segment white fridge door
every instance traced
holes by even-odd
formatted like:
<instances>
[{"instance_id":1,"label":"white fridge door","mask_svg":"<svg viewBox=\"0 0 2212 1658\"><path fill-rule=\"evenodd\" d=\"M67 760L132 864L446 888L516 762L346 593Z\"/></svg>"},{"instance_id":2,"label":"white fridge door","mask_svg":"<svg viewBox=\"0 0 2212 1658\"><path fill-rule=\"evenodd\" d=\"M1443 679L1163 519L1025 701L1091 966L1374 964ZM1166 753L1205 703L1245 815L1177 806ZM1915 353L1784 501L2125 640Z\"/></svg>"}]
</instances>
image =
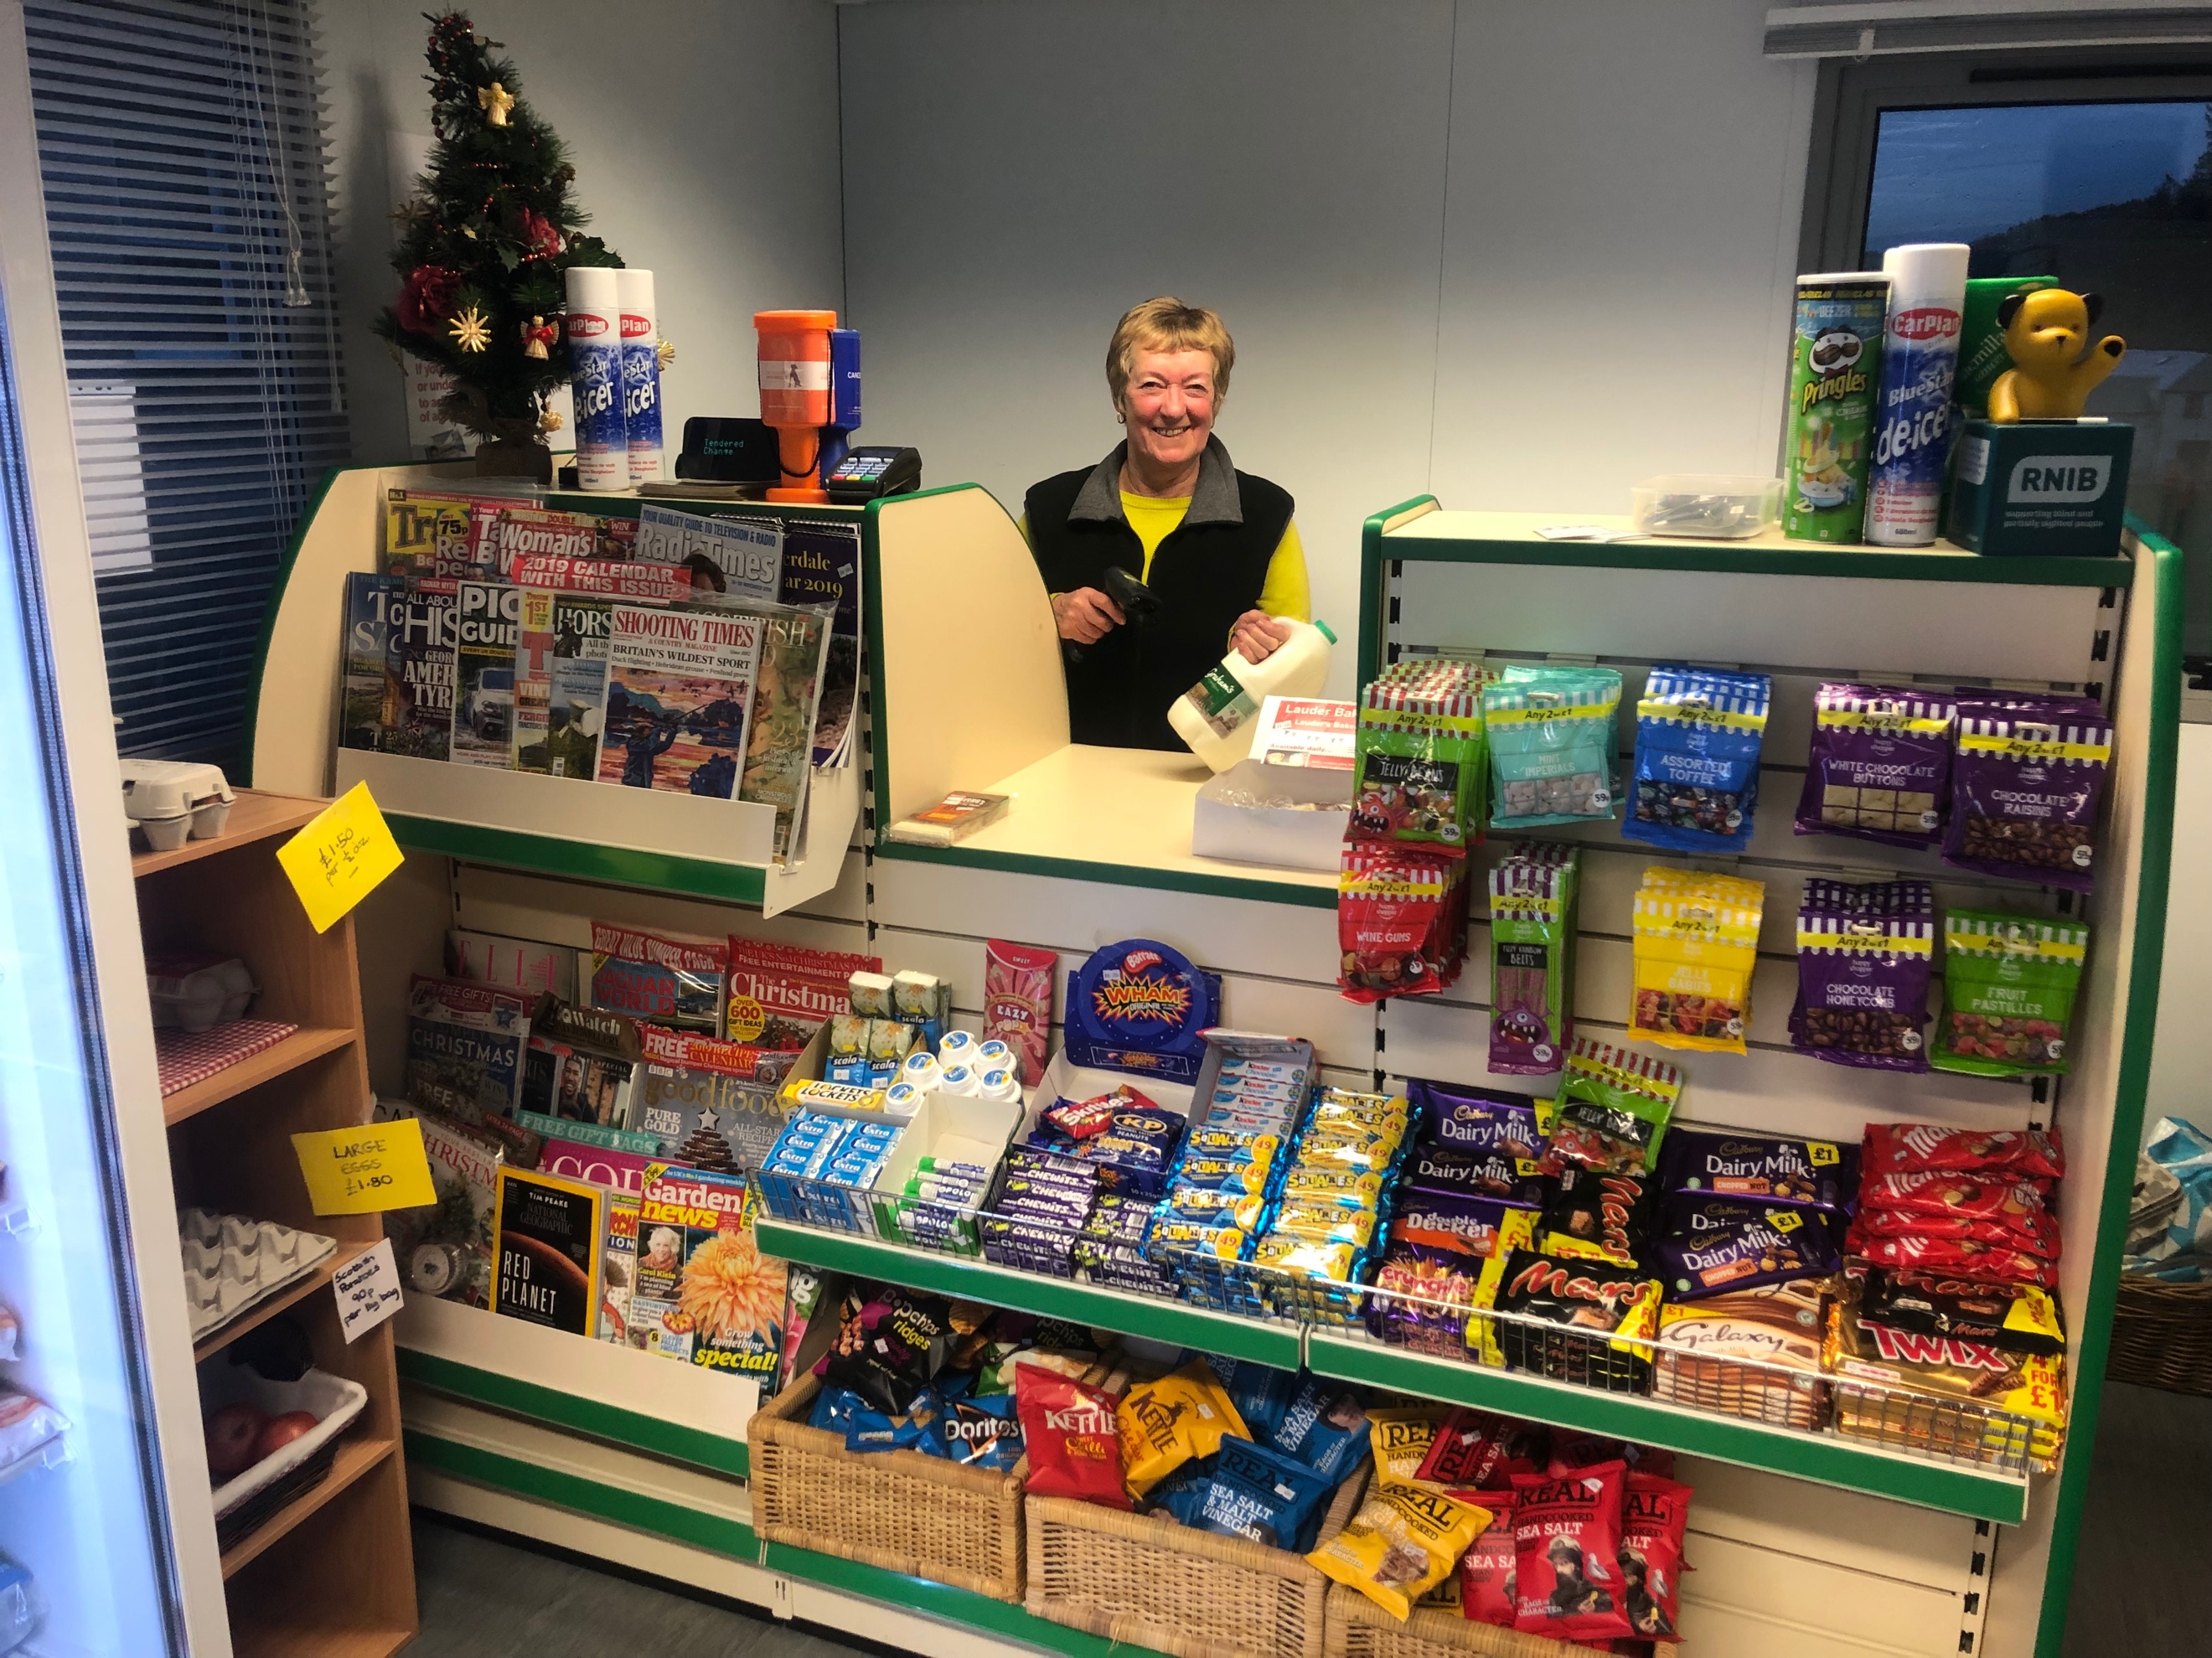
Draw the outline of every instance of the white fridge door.
<instances>
[{"instance_id":1,"label":"white fridge door","mask_svg":"<svg viewBox=\"0 0 2212 1658\"><path fill-rule=\"evenodd\" d=\"M0 1553L28 1576L0 1566L0 1651L14 1650L20 1599L39 1620L21 1650L45 1658L229 1658L231 1646L211 1511L130 857L40 191L19 0L0 0Z\"/></svg>"}]
</instances>

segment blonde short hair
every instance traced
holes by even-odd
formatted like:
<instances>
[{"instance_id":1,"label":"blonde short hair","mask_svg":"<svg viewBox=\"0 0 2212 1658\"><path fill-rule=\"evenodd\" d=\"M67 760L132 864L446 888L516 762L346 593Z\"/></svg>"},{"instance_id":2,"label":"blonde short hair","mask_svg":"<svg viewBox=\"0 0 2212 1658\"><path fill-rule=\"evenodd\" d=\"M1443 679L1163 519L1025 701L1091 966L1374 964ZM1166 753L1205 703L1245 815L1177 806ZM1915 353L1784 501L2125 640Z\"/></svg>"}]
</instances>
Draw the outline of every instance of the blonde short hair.
<instances>
[{"instance_id":1,"label":"blonde short hair","mask_svg":"<svg viewBox=\"0 0 2212 1658\"><path fill-rule=\"evenodd\" d=\"M1140 349L1161 351L1206 350L1213 356L1215 403L1225 399L1235 357L1234 342L1217 313L1210 309L1187 305L1177 298L1164 295L1147 300L1127 311L1115 330L1106 357L1106 369L1114 404L1120 409L1133 370L1135 354Z\"/></svg>"}]
</instances>

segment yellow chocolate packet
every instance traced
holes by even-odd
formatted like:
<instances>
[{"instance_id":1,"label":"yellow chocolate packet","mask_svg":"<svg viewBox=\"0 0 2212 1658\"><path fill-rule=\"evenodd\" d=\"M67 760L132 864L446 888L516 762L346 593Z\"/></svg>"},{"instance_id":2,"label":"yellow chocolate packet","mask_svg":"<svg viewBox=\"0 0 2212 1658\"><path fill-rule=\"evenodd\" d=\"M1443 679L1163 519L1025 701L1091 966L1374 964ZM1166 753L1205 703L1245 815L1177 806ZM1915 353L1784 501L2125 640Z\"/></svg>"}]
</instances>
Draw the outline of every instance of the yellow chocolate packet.
<instances>
[{"instance_id":1,"label":"yellow chocolate packet","mask_svg":"<svg viewBox=\"0 0 2212 1658\"><path fill-rule=\"evenodd\" d=\"M1407 1619L1414 1603L1450 1575L1461 1557L1492 1520L1492 1511L1444 1494L1434 1487L1379 1479L1342 1533L1306 1557L1310 1564L1328 1576L1360 1592L1400 1619Z\"/></svg>"},{"instance_id":2,"label":"yellow chocolate packet","mask_svg":"<svg viewBox=\"0 0 2212 1658\"><path fill-rule=\"evenodd\" d=\"M1201 1357L1158 1380L1131 1388L1115 1411L1125 1481L1132 1496L1139 1497L1186 1462L1216 1454L1224 1436L1247 1439L1252 1437L1231 1398L1209 1364Z\"/></svg>"}]
</instances>

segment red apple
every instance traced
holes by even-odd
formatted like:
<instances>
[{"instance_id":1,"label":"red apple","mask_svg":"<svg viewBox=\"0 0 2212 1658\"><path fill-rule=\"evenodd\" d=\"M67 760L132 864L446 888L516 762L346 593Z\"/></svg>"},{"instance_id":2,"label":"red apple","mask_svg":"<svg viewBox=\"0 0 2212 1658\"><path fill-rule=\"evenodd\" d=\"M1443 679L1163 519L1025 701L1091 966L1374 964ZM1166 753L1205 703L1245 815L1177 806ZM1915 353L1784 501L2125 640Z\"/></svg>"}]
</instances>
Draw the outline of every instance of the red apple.
<instances>
[{"instance_id":1,"label":"red apple","mask_svg":"<svg viewBox=\"0 0 2212 1658\"><path fill-rule=\"evenodd\" d=\"M243 1472L258 1460L256 1446L268 1420L264 1412L252 1403L235 1403L221 1407L207 1418L204 1427L210 1475L225 1480Z\"/></svg>"},{"instance_id":2,"label":"red apple","mask_svg":"<svg viewBox=\"0 0 2212 1658\"><path fill-rule=\"evenodd\" d=\"M294 1411L270 1418L261 1428L253 1448L253 1461L258 1461L272 1455L285 1446L314 1430L319 1424L313 1413L304 1411Z\"/></svg>"}]
</instances>

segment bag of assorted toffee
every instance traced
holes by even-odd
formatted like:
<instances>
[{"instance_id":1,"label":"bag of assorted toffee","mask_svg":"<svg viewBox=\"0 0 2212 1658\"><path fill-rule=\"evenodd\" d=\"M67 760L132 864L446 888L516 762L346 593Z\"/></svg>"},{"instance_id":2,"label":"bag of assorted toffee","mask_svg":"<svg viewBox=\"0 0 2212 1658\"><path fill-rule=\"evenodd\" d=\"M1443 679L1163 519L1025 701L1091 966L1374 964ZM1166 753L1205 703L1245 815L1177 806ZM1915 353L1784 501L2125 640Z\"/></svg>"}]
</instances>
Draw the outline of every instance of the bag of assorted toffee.
<instances>
[{"instance_id":1,"label":"bag of assorted toffee","mask_svg":"<svg viewBox=\"0 0 2212 1658\"><path fill-rule=\"evenodd\" d=\"M1934 847L1940 840L1953 766L1954 729L1959 714L1953 694L1846 683L1823 683L1816 696L1814 728L1795 827L1797 835L1836 834L1903 847Z\"/></svg>"},{"instance_id":2,"label":"bag of assorted toffee","mask_svg":"<svg viewBox=\"0 0 2212 1658\"><path fill-rule=\"evenodd\" d=\"M1935 901L1931 885L1917 878L1860 884L1814 878L1807 881L1797 920L1799 993L1789 1022L1793 1046L1837 1064L1911 1072L1929 1070L1925 1027L1936 940Z\"/></svg>"},{"instance_id":3,"label":"bag of assorted toffee","mask_svg":"<svg viewBox=\"0 0 2212 1658\"><path fill-rule=\"evenodd\" d=\"M2100 703L2087 696L1991 691L1960 693L1949 826L1943 844L1942 859L1954 866L2084 892L2091 891L2097 814L2112 760L2112 728Z\"/></svg>"}]
</instances>

